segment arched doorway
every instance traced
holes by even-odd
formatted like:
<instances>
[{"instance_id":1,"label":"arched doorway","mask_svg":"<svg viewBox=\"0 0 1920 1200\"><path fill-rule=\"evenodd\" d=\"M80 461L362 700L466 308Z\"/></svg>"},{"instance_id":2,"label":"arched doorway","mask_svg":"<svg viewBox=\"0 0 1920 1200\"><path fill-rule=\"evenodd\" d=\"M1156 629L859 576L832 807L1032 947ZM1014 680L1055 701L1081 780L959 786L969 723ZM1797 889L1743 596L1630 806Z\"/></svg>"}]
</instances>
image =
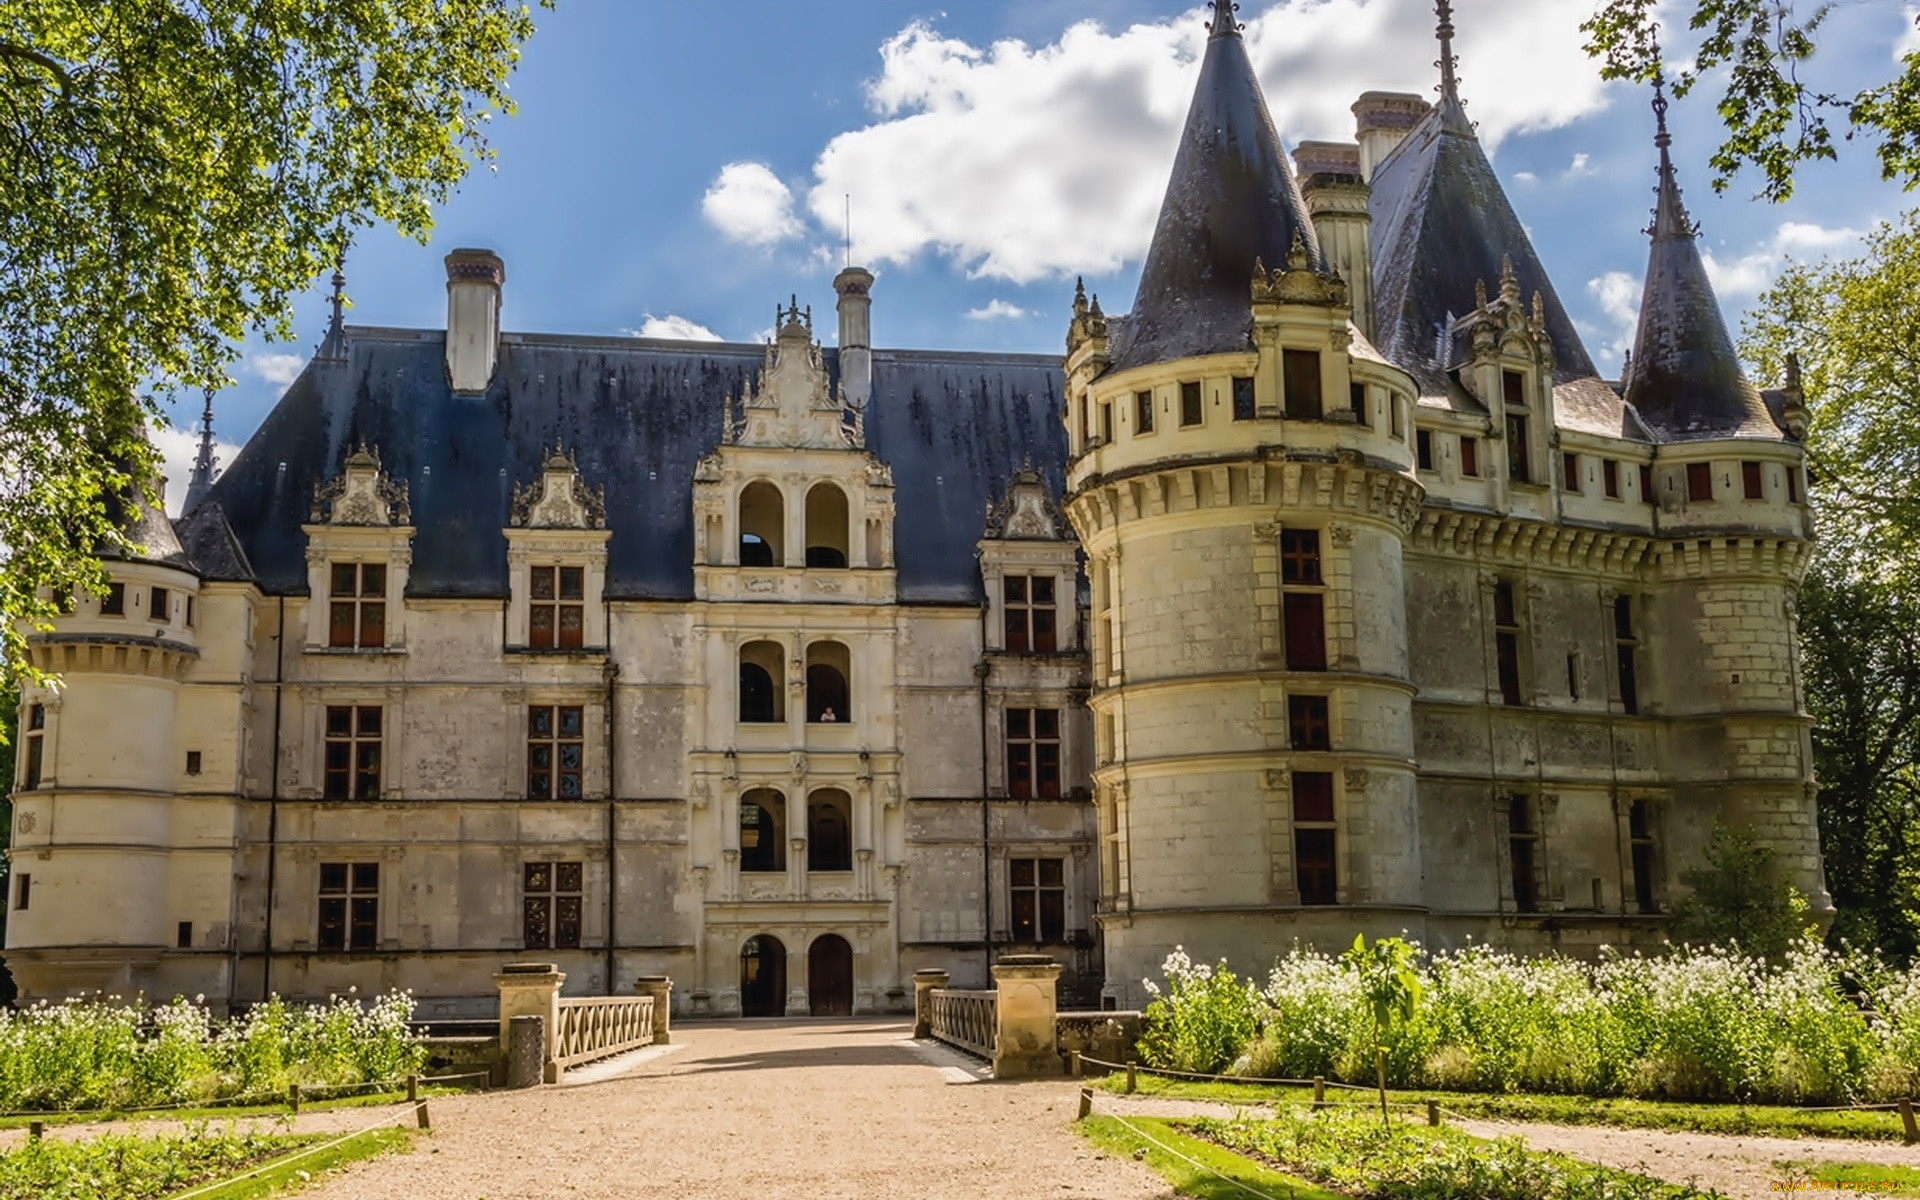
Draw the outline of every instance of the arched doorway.
<instances>
[{"instance_id":1,"label":"arched doorway","mask_svg":"<svg viewBox=\"0 0 1920 1200\"><path fill-rule=\"evenodd\" d=\"M808 985L811 1015L851 1015L853 1004L853 955L849 943L837 934L826 934L813 941L808 953Z\"/></svg>"},{"instance_id":2,"label":"arched doorway","mask_svg":"<svg viewBox=\"0 0 1920 1200\"><path fill-rule=\"evenodd\" d=\"M776 937L762 934L748 939L741 949L740 978L742 1015L747 1017L782 1016L785 1012L787 951Z\"/></svg>"}]
</instances>

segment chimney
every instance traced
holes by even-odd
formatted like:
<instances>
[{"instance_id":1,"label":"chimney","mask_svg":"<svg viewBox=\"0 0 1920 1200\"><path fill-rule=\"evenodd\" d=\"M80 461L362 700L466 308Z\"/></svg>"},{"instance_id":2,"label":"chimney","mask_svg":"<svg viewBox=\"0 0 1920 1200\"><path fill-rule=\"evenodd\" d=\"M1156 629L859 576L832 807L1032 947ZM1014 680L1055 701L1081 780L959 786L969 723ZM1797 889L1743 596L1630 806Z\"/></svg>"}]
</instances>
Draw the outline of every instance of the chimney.
<instances>
[{"instance_id":1,"label":"chimney","mask_svg":"<svg viewBox=\"0 0 1920 1200\"><path fill-rule=\"evenodd\" d=\"M871 393L870 289L875 277L864 268L849 266L836 276L833 285L838 297L838 349L842 402L848 408L862 410L867 406Z\"/></svg>"},{"instance_id":2,"label":"chimney","mask_svg":"<svg viewBox=\"0 0 1920 1200\"><path fill-rule=\"evenodd\" d=\"M1398 145L1432 107L1419 94L1367 91L1350 108L1356 119L1356 136L1359 147L1360 173L1369 183L1377 167Z\"/></svg>"},{"instance_id":3,"label":"chimney","mask_svg":"<svg viewBox=\"0 0 1920 1200\"><path fill-rule=\"evenodd\" d=\"M1330 267L1337 269L1349 286L1354 321L1370 340L1372 333L1369 186L1361 174L1361 146L1351 143L1304 141L1293 152L1300 187L1325 260Z\"/></svg>"},{"instance_id":4,"label":"chimney","mask_svg":"<svg viewBox=\"0 0 1920 1200\"><path fill-rule=\"evenodd\" d=\"M485 393L491 381L498 358L500 299L505 270L501 259L489 249L457 249L446 256L448 307L446 359L451 386L456 393Z\"/></svg>"}]
</instances>

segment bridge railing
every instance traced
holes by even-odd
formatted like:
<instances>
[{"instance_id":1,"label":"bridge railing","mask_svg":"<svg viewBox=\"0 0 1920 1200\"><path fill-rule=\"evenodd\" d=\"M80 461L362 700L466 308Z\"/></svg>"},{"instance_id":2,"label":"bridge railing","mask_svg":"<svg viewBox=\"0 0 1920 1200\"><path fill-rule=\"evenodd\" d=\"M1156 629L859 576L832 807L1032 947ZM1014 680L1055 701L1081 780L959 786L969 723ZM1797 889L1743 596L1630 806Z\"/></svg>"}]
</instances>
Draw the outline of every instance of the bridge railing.
<instances>
[{"instance_id":1,"label":"bridge railing","mask_svg":"<svg viewBox=\"0 0 1920 1200\"><path fill-rule=\"evenodd\" d=\"M630 997L562 997L561 990L567 976L553 963L507 963L494 978L500 993L499 1056L503 1061L509 1053L511 1019L517 1016L538 1016L542 1023L544 1080L557 1083L568 1068L649 1045L670 1042L671 980L664 976L642 976L634 982L637 995Z\"/></svg>"},{"instance_id":2,"label":"bridge railing","mask_svg":"<svg viewBox=\"0 0 1920 1200\"><path fill-rule=\"evenodd\" d=\"M558 1023L551 1045L550 1059L562 1074L569 1068L649 1045L654 1041L654 999L650 996L602 997L561 998L558 1003Z\"/></svg>"},{"instance_id":3,"label":"bridge railing","mask_svg":"<svg viewBox=\"0 0 1920 1200\"><path fill-rule=\"evenodd\" d=\"M1045 955L1005 954L992 965L993 989L949 989L946 970L924 969L915 971L915 1038L935 1038L990 1061L995 1078L1018 1078L1061 1074L1064 1062L1058 1050L1057 987L1061 966Z\"/></svg>"},{"instance_id":4,"label":"bridge railing","mask_svg":"<svg viewBox=\"0 0 1920 1200\"><path fill-rule=\"evenodd\" d=\"M993 1059L997 1033L997 991L942 988L935 988L930 991L930 1032L932 1037L989 1061Z\"/></svg>"}]
</instances>

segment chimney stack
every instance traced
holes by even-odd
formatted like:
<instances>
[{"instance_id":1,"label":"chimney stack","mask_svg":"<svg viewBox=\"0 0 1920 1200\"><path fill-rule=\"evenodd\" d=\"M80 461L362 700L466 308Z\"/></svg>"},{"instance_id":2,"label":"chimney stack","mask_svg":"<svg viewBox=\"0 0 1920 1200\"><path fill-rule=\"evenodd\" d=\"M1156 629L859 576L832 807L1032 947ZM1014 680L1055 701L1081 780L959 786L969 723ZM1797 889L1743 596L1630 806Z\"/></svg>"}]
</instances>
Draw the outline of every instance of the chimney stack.
<instances>
[{"instance_id":1,"label":"chimney stack","mask_svg":"<svg viewBox=\"0 0 1920 1200\"><path fill-rule=\"evenodd\" d=\"M1361 146L1351 143L1304 141L1293 152L1299 184L1324 258L1330 267L1337 269L1349 286L1353 320L1370 340L1372 333L1369 186L1361 174Z\"/></svg>"},{"instance_id":2,"label":"chimney stack","mask_svg":"<svg viewBox=\"0 0 1920 1200\"><path fill-rule=\"evenodd\" d=\"M842 403L849 408L863 411L871 397L870 289L875 277L864 268L849 266L837 275L833 285L838 297L838 349Z\"/></svg>"},{"instance_id":3,"label":"chimney stack","mask_svg":"<svg viewBox=\"0 0 1920 1200\"><path fill-rule=\"evenodd\" d=\"M1356 136L1359 147L1360 175L1369 183L1379 165L1431 109L1431 105L1419 94L1367 91L1350 107L1356 119Z\"/></svg>"},{"instance_id":4,"label":"chimney stack","mask_svg":"<svg viewBox=\"0 0 1920 1200\"><path fill-rule=\"evenodd\" d=\"M499 340L499 314L504 271L502 260L489 249L457 249L446 256L448 307L446 359L451 386L456 393L484 393L489 386L497 363Z\"/></svg>"}]
</instances>

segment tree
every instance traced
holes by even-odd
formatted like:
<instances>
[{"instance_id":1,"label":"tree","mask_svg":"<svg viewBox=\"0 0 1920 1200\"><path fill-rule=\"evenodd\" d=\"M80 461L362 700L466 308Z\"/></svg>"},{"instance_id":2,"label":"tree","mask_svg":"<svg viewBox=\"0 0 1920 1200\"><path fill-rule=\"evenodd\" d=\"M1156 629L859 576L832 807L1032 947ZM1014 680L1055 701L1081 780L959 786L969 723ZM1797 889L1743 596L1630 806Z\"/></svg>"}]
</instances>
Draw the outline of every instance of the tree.
<instances>
[{"instance_id":1,"label":"tree","mask_svg":"<svg viewBox=\"0 0 1920 1200\"><path fill-rule=\"evenodd\" d=\"M1411 1021L1418 1006L1422 990L1412 945L1400 938L1377 939L1371 947L1366 944L1364 934L1357 934L1352 946L1343 955L1344 961L1357 972L1370 1014L1379 1098L1383 1121L1389 1120L1385 1065L1388 1044L1399 1030Z\"/></svg>"},{"instance_id":2,"label":"tree","mask_svg":"<svg viewBox=\"0 0 1920 1200\"><path fill-rule=\"evenodd\" d=\"M1749 831L1717 824L1704 855L1704 865L1683 871L1679 879L1692 892L1675 907L1674 933L1683 941L1720 945L1735 943L1749 953L1776 959L1806 930L1808 901L1776 868L1774 847L1757 840Z\"/></svg>"},{"instance_id":3,"label":"tree","mask_svg":"<svg viewBox=\"0 0 1920 1200\"><path fill-rule=\"evenodd\" d=\"M1816 53L1822 24L1833 6L1831 0L1802 6L1804 18L1797 15L1794 0L1690 0L1689 28L1703 36L1691 66L1670 75L1676 95L1683 96L1705 77L1724 75L1727 84L1717 106L1729 135L1711 156L1714 189L1724 191L1741 167L1756 166L1764 176L1763 196L1781 202L1792 196L1794 170L1803 162L1836 157L1829 116L1842 116L1847 140L1857 133L1876 140L1884 178L1901 180L1908 189L1920 182L1920 50L1899 57L1899 71L1892 79L1846 94L1821 91L1800 80L1801 67ZM1603 78L1650 82L1662 68L1655 17L1660 0L1604 0L1596 14L1580 27L1588 36L1587 53L1601 60Z\"/></svg>"},{"instance_id":4,"label":"tree","mask_svg":"<svg viewBox=\"0 0 1920 1200\"><path fill-rule=\"evenodd\" d=\"M435 208L474 164L491 158L483 130L494 112L512 112L506 81L534 24L520 0L354 0L350 3L299 3L292 0L34 0L0 5L0 545L9 549L0 585L0 657L23 667L21 622L52 615L47 593L99 580L98 553L117 544L113 510L130 485L150 490L155 458L141 432L173 394L222 384L244 333L291 337L289 298L340 258L357 230L385 224L424 241Z\"/></svg>"}]
</instances>

